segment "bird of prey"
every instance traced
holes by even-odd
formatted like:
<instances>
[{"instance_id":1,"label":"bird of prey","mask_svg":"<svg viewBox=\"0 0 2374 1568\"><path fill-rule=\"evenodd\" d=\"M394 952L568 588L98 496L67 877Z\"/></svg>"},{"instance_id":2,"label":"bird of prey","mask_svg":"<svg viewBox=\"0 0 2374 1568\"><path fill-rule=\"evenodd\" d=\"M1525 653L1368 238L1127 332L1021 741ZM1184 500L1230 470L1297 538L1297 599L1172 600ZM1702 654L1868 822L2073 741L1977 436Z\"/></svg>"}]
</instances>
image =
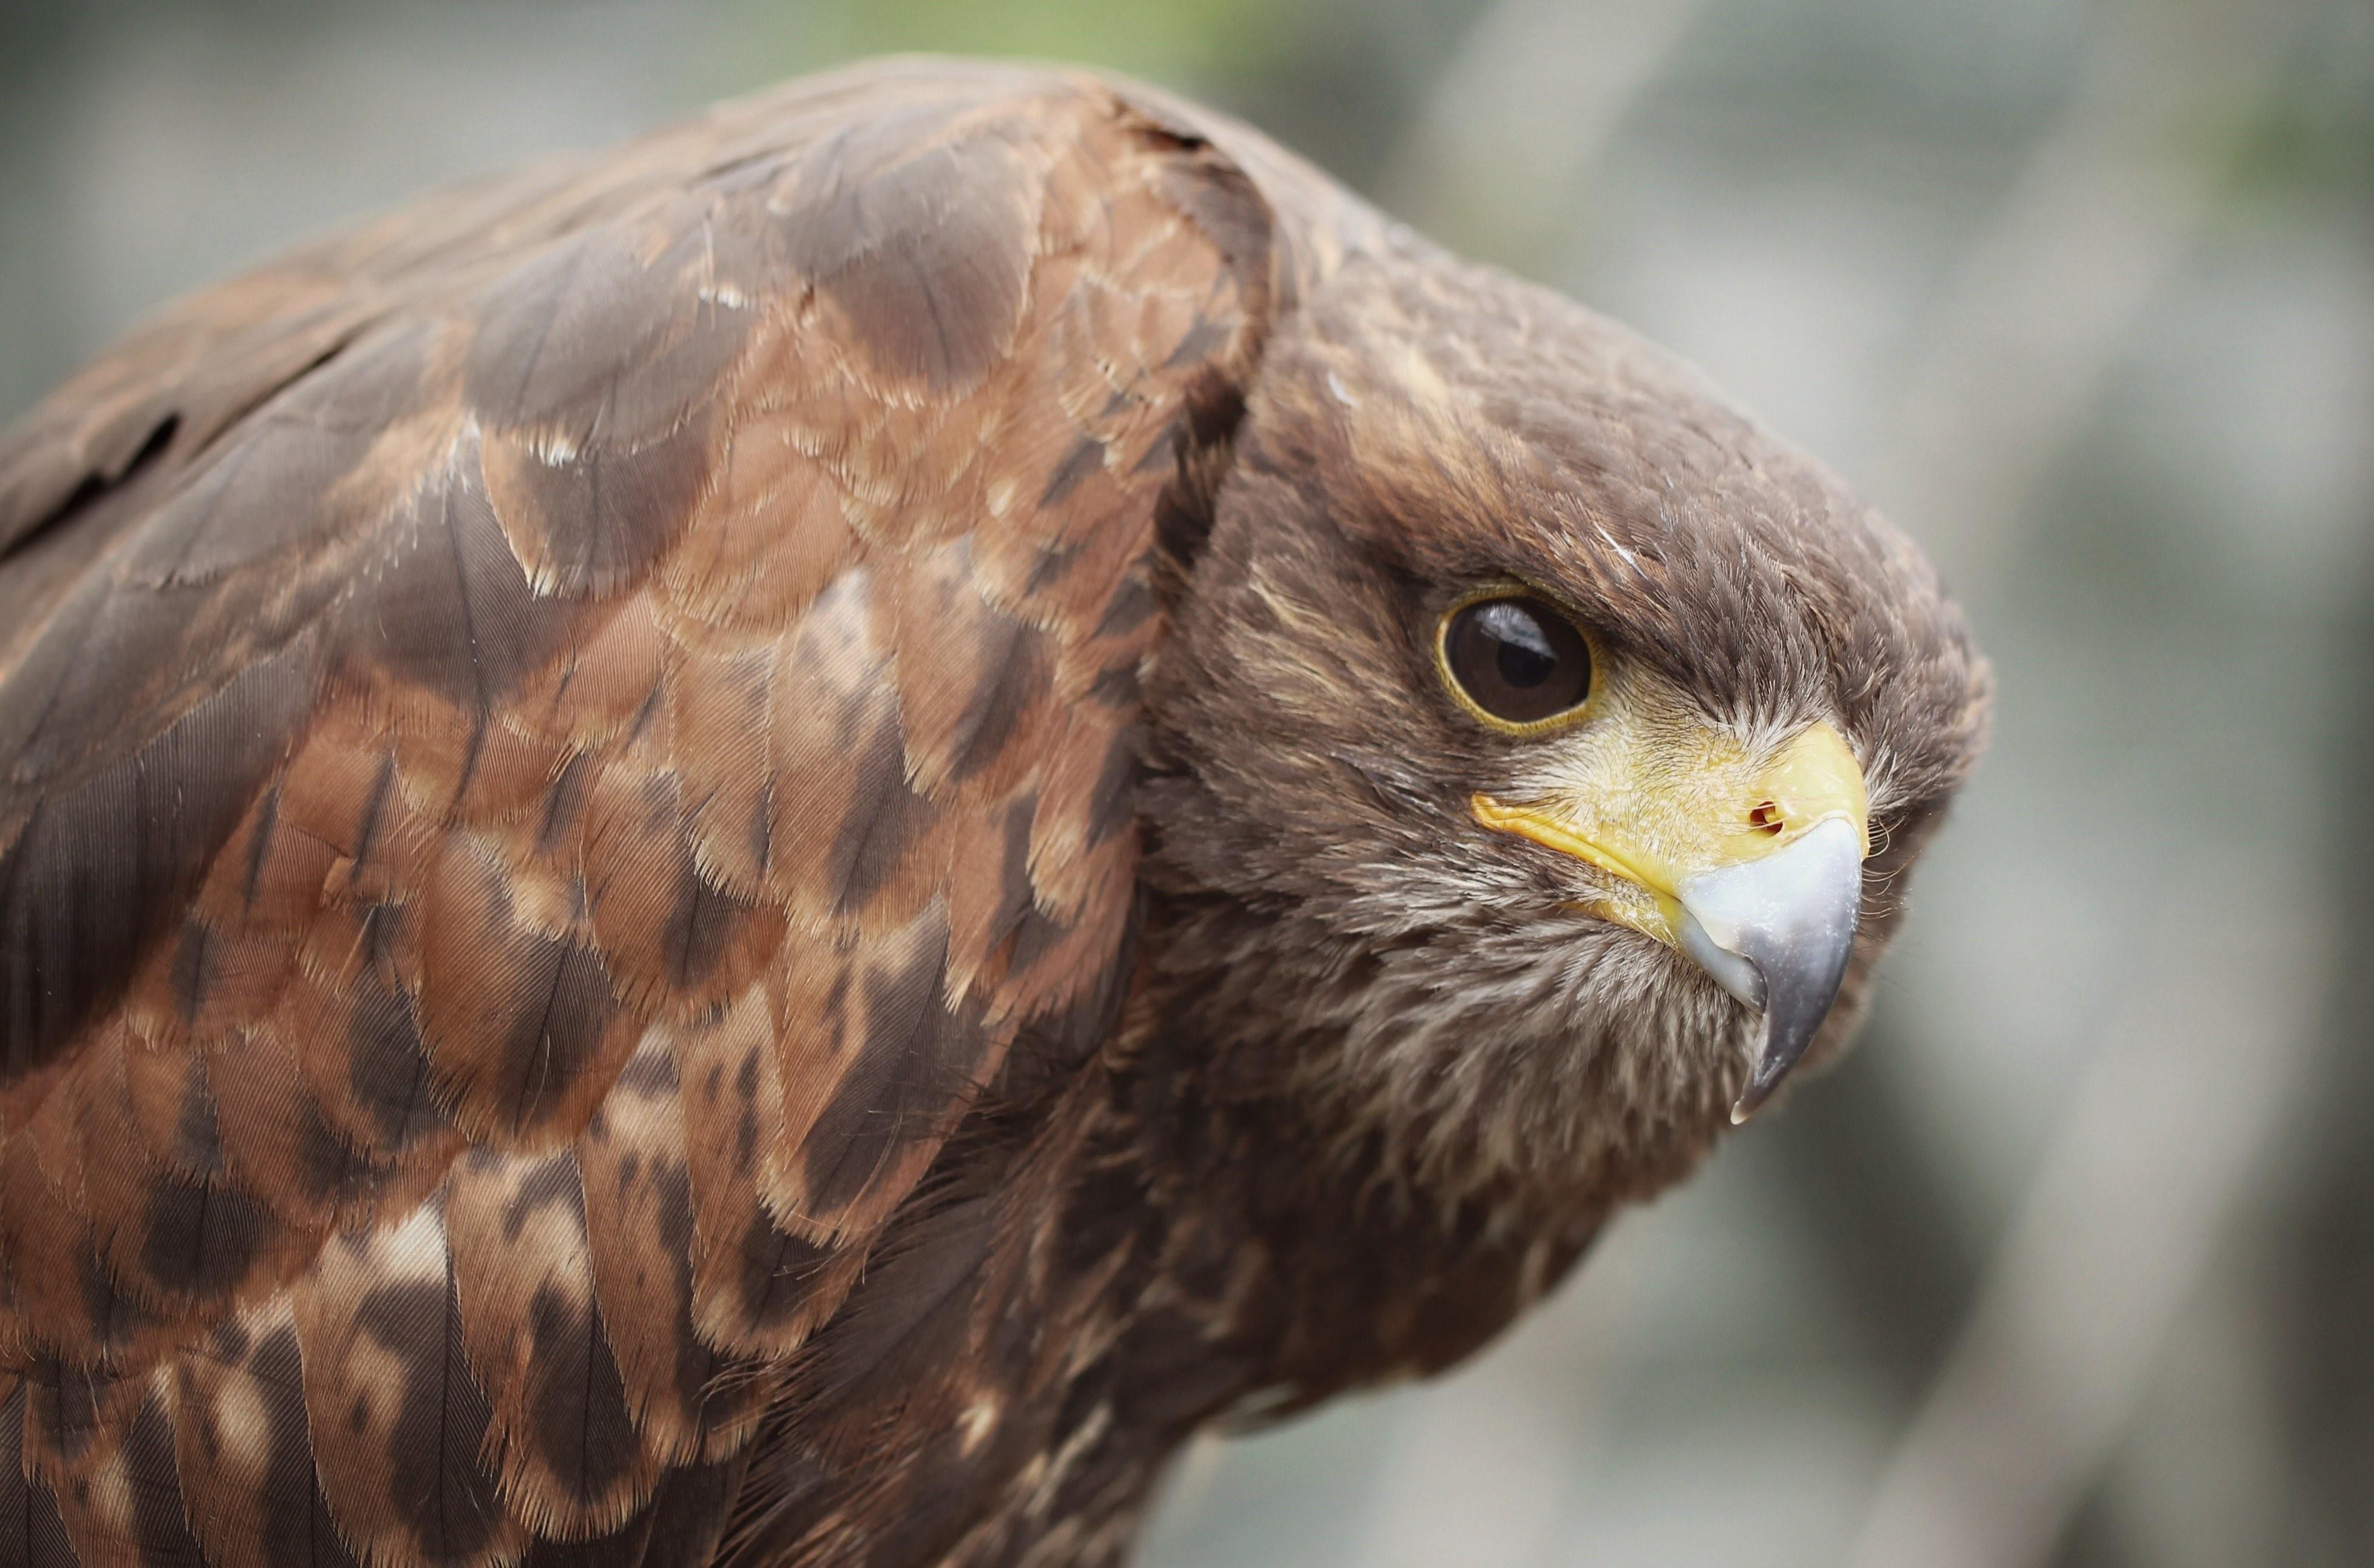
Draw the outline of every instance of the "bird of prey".
<instances>
[{"instance_id":1,"label":"bird of prey","mask_svg":"<svg viewBox=\"0 0 2374 1568\"><path fill-rule=\"evenodd\" d=\"M1462 1360L1562 1277L1613 1211L1676 1180L1793 1066L1838 1049L1900 905L1901 880L1980 747L1987 674L1933 569L1847 488L1621 326L1413 237L1252 131L1144 87L1057 70L907 60L797 82L603 155L449 192L166 308L0 439L0 1562L100 1568L1114 1562L1183 1439Z\"/></svg>"}]
</instances>

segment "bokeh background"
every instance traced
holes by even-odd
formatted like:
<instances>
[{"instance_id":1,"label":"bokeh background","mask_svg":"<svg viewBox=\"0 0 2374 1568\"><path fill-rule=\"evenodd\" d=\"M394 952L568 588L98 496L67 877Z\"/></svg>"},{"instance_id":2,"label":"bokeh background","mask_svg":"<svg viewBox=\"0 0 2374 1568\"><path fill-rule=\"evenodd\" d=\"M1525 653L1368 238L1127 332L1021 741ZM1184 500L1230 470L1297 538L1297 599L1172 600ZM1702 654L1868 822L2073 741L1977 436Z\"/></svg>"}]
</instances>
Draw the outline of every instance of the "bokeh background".
<instances>
[{"instance_id":1,"label":"bokeh background","mask_svg":"<svg viewBox=\"0 0 2374 1568\"><path fill-rule=\"evenodd\" d=\"M1149 1568L1236 1565L2314 1565L2374 1563L2374 15L2369 0L781 0L422 1L18 0L0 18L0 419L11 418L144 308L290 240L436 182L626 135L714 98L864 53L922 48L1080 58L1137 72L1235 109L1451 245L1565 289L1690 356L1779 430L1855 477L1940 559L1998 664L1995 749L1929 864L1860 1054L1729 1144L1693 1185L1620 1223L1582 1274L1491 1353L1446 1381L1357 1400L1275 1432L1190 1451L1143 1556Z\"/></svg>"}]
</instances>

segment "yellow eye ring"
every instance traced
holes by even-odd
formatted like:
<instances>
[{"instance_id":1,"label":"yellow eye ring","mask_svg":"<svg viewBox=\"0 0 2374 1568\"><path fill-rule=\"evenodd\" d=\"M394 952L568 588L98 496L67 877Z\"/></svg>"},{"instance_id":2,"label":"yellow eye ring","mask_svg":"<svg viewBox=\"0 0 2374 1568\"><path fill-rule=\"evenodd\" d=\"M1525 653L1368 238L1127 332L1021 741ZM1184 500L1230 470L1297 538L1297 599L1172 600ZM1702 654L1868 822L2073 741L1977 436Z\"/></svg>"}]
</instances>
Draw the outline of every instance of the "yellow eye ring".
<instances>
[{"instance_id":1,"label":"yellow eye ring","mask_svg":"<svg viewBox=\"0 0 2374 1568\"><path fill-rule=\"evenodd\" d=\"M1454 699L1476 720L1502 734L1528 737L1570 726L1589 711L1597 684L1592 642L1575 619L1552 601L1521 584L1498 584L1466 595L1448 608L1438 623L1434 644L1439 673Z\"/></svg>"}]
</instances>

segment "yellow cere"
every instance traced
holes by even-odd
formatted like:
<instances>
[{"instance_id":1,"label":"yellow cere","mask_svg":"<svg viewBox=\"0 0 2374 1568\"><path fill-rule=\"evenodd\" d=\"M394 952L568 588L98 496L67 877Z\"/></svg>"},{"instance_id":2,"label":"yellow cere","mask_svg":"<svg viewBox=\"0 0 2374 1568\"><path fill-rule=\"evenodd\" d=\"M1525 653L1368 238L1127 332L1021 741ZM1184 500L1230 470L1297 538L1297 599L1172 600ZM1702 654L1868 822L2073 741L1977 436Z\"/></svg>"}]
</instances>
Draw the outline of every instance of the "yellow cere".
<instances>
[{"instance_id":1,"label":"yellow cere","mask_svg":"<svg viewBox=\"0 0 2374 1568\"><path fill-rule=\"evenodd\" d=\"M1690 875L1759 858L1793 841L1819 822L1839 818L1853 824L1865 855L1869 854L1868 804L1863 774L1843 737L1829 724L1816 724L1771 752L1758 757L1734 739L1698 724L1645 716L1632 704L1613 705L1559 758L1561 780L1532 800L1514 805L1477 793L1471 803L1476 820L1585 861L1620 879L1620 886L1592 904L1594 912L1670 944L1677 944L1677 888Z\"/></svg>"}]
</instances>

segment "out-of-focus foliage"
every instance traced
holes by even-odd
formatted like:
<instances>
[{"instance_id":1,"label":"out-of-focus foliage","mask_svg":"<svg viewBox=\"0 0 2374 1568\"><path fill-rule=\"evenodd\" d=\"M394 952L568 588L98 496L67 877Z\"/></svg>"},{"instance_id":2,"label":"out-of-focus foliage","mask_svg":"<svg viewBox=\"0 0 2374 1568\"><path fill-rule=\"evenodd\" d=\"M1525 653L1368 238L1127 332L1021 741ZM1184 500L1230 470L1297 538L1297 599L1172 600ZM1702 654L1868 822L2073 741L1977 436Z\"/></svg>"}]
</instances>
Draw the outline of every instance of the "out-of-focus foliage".
<instances>
[{"instance_id":1,"label":"out-of-focus foliage","mask_svg":"<svg viewBox=\"0 0 2374 1568\"><path fill-rule=\"evenodd\" d=\"M2374 1558L2374 878L2362 796L2374 759L2374 7L2357 0L85 0L0 15L0 418L18 410L137 310L280 242L439 180L621 135L714 97L868 52L932 48L1070 57L1146 74L1252 118L1450 244L1557 286L1689 354L1782 431L1845 470L1929 547L1970 607L2003 684L1997 746L1921 880L1862 1052L1735 1140L1684 1191L1621 1224L1577 1281L1507 1342L1456 1376L1189 1456L1146 1555L1151 1566L1421 1564L2334 1565Z\"/></svg>"},{"instance_id":2,"label":"out-of-focus foliage","mask_svg":"<svg viewBox=\"0 0 2374 1568\"><path fill-rule=\"evenodd\" d=\"M1079 60L1165 80L1201 80L1262 69L1281 52L1299 18L1295 9L1252 0L1181 0L1161 5L1114 4L1111 0L1052 0L1032 5L984 5L979 0L834 0L809 6L786 6L759 0L736 0L729 15L753 50L802 63L915 51Z\"/></svg>"}]
</instances>

